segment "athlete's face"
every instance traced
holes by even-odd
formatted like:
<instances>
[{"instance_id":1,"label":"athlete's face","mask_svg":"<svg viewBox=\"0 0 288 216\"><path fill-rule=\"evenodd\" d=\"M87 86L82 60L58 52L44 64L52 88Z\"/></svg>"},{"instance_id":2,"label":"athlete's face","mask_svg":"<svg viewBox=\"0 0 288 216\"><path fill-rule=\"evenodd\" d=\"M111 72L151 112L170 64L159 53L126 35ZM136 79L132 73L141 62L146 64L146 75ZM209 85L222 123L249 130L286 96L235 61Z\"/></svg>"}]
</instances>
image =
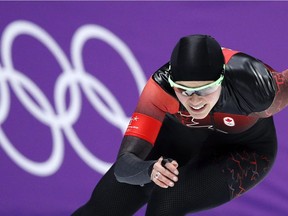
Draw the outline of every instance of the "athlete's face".
<instances>
[{"instance_id":1,"label":"athlete's face","mask_svg":"<svg viewBox=\"0 0 288 216\"><path fill-rule=\"evenodd\" d=\"M202 119L206 117L217 102L220 96L221 90L221 85L219 85L215 91L207 95L203 96L199 96L196 94L192 94L191 96L187 96L176 90L175 91L176 94L179 100L187 110L192 117L196 119ZM177 81L176 83L184 86L194 88L206 85L211 83L214 81Z\"/></svg>"}]
</instances>

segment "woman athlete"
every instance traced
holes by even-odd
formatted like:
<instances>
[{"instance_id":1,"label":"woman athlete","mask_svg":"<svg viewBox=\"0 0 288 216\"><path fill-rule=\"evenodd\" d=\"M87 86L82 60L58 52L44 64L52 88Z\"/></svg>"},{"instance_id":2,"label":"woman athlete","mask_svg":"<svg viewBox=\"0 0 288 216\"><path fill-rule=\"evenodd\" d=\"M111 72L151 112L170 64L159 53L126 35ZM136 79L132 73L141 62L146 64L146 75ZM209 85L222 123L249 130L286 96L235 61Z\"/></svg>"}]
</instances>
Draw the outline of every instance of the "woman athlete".
<instances>
[{"instance_id":1,"label":"woman athlete","mask_svg":"<svg viewBox=\"0 0 288 216\"><path fill-rule=\"evenodd\" d=\"M277 142L274 124L272 115L281 110L288 104L288 70L278 74L271 68L255 58L246 54L221 47L215 39L207 35L191 35L180 39L173 50L170 61L163 66L150 77L140 97L139 101L123 139L116 162L97 184L89 201L75 212L73 216L124 216L132 215L145 204L147 204L146 216L179 216L204 210L218 206L240 196L259 183L270 171L276 156Z\"/></svg>"}]
</instances>

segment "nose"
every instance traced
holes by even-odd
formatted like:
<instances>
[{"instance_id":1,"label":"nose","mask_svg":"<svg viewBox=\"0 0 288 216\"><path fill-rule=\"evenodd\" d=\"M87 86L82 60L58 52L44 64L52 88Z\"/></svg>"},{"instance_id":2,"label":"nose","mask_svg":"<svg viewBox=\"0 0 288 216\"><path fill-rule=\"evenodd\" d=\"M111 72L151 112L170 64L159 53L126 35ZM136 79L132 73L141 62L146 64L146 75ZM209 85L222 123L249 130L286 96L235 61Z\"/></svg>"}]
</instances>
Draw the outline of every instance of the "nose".
<instances>
[{"instance_id":1,"label":"nose","mask_svg":"<svg viewBox=\"0 0 288 216\"><path fill-rule=\"evenodd\" d=\"M197 105L197 104L201 103L201 96L198 96L198 95L194 93L194 95L193 93L190 97L189 95L189 100L193 105Z\"/></svg>"}]
</instances>

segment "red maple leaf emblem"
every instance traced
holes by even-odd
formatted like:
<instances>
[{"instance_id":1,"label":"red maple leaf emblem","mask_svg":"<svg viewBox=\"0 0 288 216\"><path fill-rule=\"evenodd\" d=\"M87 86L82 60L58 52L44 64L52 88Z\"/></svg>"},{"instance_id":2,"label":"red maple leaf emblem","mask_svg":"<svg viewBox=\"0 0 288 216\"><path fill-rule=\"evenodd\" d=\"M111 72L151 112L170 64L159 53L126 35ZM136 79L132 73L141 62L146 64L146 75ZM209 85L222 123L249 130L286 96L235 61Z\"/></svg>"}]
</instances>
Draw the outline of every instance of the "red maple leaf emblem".
<instances>
[{"instance_id":1,"label":"red maple leaf emblem","mask_svg":"<svg viewBox=\"0 0 288 216\"><path fill-rule=\"evenodd\" d=\"M232 120L231 118L227 118L226 121L227 122L229 123L233 121Z\"/></svg>"}]
</instances>

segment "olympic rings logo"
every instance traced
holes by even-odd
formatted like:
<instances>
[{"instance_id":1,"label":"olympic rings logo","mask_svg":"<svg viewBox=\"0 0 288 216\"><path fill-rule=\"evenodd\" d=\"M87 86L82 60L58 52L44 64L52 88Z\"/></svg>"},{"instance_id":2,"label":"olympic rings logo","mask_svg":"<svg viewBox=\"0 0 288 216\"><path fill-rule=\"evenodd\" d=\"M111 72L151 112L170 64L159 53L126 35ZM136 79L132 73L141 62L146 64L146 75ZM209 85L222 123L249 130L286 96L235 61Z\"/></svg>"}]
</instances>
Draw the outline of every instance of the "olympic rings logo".
<instances>
[{"instance_id":1,"label":"olympic rings logo","mask_svg":"<svg viewBox=\"0 0 288 216\"><path fill-rule=\"evenodd\" d=\"M81 99L80 92L81 88L94 109L108 122L124 133L130 117L126 116L120 104L114 96L104 84L85 70L82 59L82 50L87 40L94 39L101 40L108 44L119 54L130 70L138 89L139 95L146 82L146 78L141 68L133 54L124 42L111 32L103 27L96 25L85 25L79 28L73 36L71 44L71 63L55 40L44 30L40 27L30 22L22 20L18 20L9 24L4 30L1 40L1 51L2 66L0 62L0 146L11 159L20 167L28 173L38 176L48 176L54 174L60 167L63 161L64 155L64 149L63 136L65 135L71 145L80 158L89 166L96 171L103 174L110 168L111 164L101 160L91 153L84 145L72 126L78 120L81 109ZM17 98L27 111L40 122L50 128L52 137L52 150L48 159L43 162L36 162L26 157L14 147L1 126L7 118L10 106L10 97L9 86L13 91ZM57 78L54 88L54 95L55 107L53 107L41 89L30 79L22 73L14 68L12 57L12 46L16 37L24 34L35 38L39 41L50 51L60 65L62 72ZM65 102L65 96L69 89L70 102L68 108Z\"/></svg>"}]
</instances>

